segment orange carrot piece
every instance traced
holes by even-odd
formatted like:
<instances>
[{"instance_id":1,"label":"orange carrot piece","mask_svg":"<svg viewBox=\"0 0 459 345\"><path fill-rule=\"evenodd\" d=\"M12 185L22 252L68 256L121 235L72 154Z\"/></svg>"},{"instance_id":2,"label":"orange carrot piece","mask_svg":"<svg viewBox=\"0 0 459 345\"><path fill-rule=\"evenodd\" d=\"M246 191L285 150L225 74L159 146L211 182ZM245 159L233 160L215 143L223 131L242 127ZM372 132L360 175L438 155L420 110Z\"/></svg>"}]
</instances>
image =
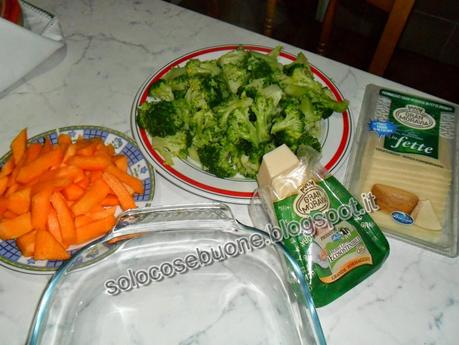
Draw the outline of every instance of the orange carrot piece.
<instances>
[{"instance_id":1,"label":"orange carrot piece","mask_svg":"<svg viewBox=\"0 0 459 345\"><path fill-rule=\"evenodd\" d=\"M16 244L21 252L23 256L29 257L34 255L36 233L36 231L35 230L27 233L21 236L16 239Z\"/></svg>"},{"instance_id":2,"label":"orange carrot piece","mask_svg":"<svg viewBox=\"0 0 459 345\"><path fill-rule=\"evenodd\" d=\"M70 184L70 185L64 188L62 192L65 198L70 201L74 201L79 199L85 192L85 190L78 185L74 183L75 184Z\"/></svg>"},{"instance_id":3,"label":"orange carrot piece","mask_svg":"<svg viewBox=\"0 0 459 345\"><path fill-rule=\"evenodd\" d=\"M26 151L25 158L26 156L25 160L26 164L34 160L39 156L41 152L42 146L40 143L33 143L29 145Z\"/></svg>"},{"instance_id":4,"label":"orange carrot piece","mask_svg":"<svg viewBox=\"0 0 459 345\"><path fill-rule=\"evenodd\" d=\"M34 260L65 260L70 258L70 255L60 243L54 237L51 233L47 231L43 231L39 230L36 235L35 243Z\"/></svg>"},{"instance_id":5,"label":"orange carrot piece","mask_svg":"<svg viewBox=\"0 0 459 345\"><path fill-rule=\"evenodd\" d=\"M14 162L14 158L11 156L5 163L2 167L0 173L0 177L7 176L11 174L14 169L15 165Z\"/></svg>"},{"instance_id":6,"label":"orange carrot piece","mask_svg":"<svg viewBox=\"0 0 459 345\"><path fill-rule=\"evenodd\" d=\"M30 212L15 217L15 218L5 220L0 223L0 239L5 240L11 239L15 239L32 230L33 228L31 220L31 216ZM7 211L2 215L5 217Z\"/></svg>"},{"instance_id":7,"label":"orange carrot piece","mask_svg":"<svg viewBox=\"0 0 459 345\"><path fill-rule=\"evenodd\" d=\"M76 154L81 156L90 157L94 155L95 149L94 145L93 145L89 143L85 146L78 149L76 153Z\"/></svg>"},{"instance_id":8,"label":"orange carrot piece","mask_svg":"<svg viewBox=\"0 0 459 345\"><path fill-rule=\"evenodd\" d=\"M83 156L75 155L68 160L68 164L77 166L85 170L102 170L104 169L111 163L109 158L106 156L95 156L87 157Z\"/></svg>"},{"instance_id":9,"label":"orange carrot piece","mask_svg":"<svg viewBox=\"0 0 459 345\"><path fill-rule=\"evenodd\" d=\"M112 160L116 167L122 171L123 172L127 173L128 169L128 160L126 156L124 155L115 155L112 159Z\"/></svg>"},{"instance_id":10,"label":"orange carrot piece","mask_svg":"<svg viewBox=\"0 0 459 345\"><path fill-rule=\"evenodd\" d=\"M94 170L96 171L91 171L90 176L90 184L94 183L97 180L102 178L102 171L100 170Z\"/></svg>"},{"instance_id":11,"label":"orange carrot piece","mask_svg":"<svg viewBox=\"0 0 459 345\"><path fill-rule=\"evenodd\" d=\"M125 210L137 207L133 199L120 180L116 177L108 172L103 172L103 179L108 185L116 196L120 202L121 208Z\"/></svg>"},{"instance_id":12,"label":"orange carrot piece","mask_svg":"<svg viewBox=\"0 0 459 345\"><path fill-rule=\"evenodd\" d=\"M56 211L61 231L62 239L64 244L70 244L74 243L76 236L73 217L72 213L70 209L67 205L65 200L61 193L56 192L51 195L50 201L52 205Z\"/></svg>"},{"instance_id":13,"label":"orange carrot piece","mask_svg":"<svg viewBox=\"0 0 459 345\"><path fill-rule=\"evenodd\" d=\"M48 137L46 137L43 146L42 144L42 148L41 152L44 154L52 151L53 149L53 145L50 138Z\"/></svg>"},{"instance_id":14,"label":"orange carrot piece","mask_svg":"<svg viewBox=\"0 0 459 345\"><path fill-rule=\"evenodd\" d=\"M38 182L32 185L32 195L34 195L38 192L44 189L50 188L56 191L59 191L72 184L72 180L68 178L58 178L53 180L47 181Z\"/></svg>"},{"instance_id":15,"label":"orange carrot piece","mask_svg":"<svg viewBox=\"0 0 459 345\"><path fill-rule=\"evenodd\" d=\"M118 198L114 195L108 195L102 200L101 205L105 207L108 206L117 206L120 204Z\"/></svg>"},{"instance_id":16,"label":"orange carrot piece","mask_svg":"<svg viewBox=\"0 0 459 345\"><path fill-rule=\"evenodd\" d=\"M109 216L104 218L94 221L90 223L76 228L76 232L77 236L75 244L82 244L92 240L101 236L105 234L112 229L116 222L115 216Z\"/></svg>"},{"instance_id":17,"label":"orange carrot piece","mask_svg":"<svg viewBox=\"0 0 459 345\"><path fill-rule=\"evenodd\" d=\"M130 175L129 175L118 168L112 165L109 165L105 170L109 173L113 175L122 182L127 184L128 185L137 193L142 194L144 191L144 186L142 181L137 178Z\"/></svg>"},{"instance_id":18,"label":"orange carrot piece","mask_svg":"<svg viewBox=\"0 0 459 345\"><path fill-rule=\"evenodd\" d=\"M5 197L0 197L0 216L7 210L8 206L8 199Z\"/></svg>"},{"instance_id":19,"label":"orange carrot piece","mask_svg":"<svg viewBox=\"0 0 459 345\"><path fill-rule=\"evenodd\" d=\"M96 205L100 204L105 197L106 197L110 190L109 186L102 179L98 179L88 188L83 196L78 200L75 203L72 207L72 210L75 216L87 213Z\"/></svg>"},{"instance_id":20,"label":"orange carrot piece","mask_svg":"<svg viewBox=\"0 0 459 345\"><path fill-rule=\"evenodd\" d=\"M31 196L31 188L29 187L27 188L20 189L13 193L8 196L8 209L15 213L19 215L28 212L30 208Z\"/></svg>"},{"instance_id":21,"label":"orange carrot piece","mask_svg":"<svg viewBox=\"0 0 459 345\"><path fill-rule=\"evenodd\" d=\"M7 210L3 212L3 219L12 219L17 217L19 216L15 213L7 209Z\"/></svg>"},{"instance_id":22,"label":"orange carrot piece","mask_svg":"<svg viewBox=\"0 0 459 345\"><path fill-rule=\"evenodd\" d=\"M47 229L54 237L57 240L65 247L68 247L63 242L60 225L58 220L56 211L52 208L51 208L48 214L47 223Z\"/></svg>"},{"instance_id":23,"label":"orange carrot piece","mask_svg":"<svg viewBox=\"0 0 459 345\"><path fill-rule=\"evenodd\" d=\"M10 180L12 180L11 176L9 182L9 186L4 194L6 196L8 196L16 192L19 188L19 184L18 184L14 182L11 184L10 185Z\"/></svg>"},{"instance_id":24,"label":"orange carrot piece","mask_svg":"<svg viewBox=\"0 0 459 345\"><path fill-rule=\"evenodd\" d=\"M84 189L88 189L87 188L89 185L90 181L88 176L86 175L84 175L84 176L81 180L77 182L77 185Z\"/></svg>"},{"instance_id":25,"label":"orange carrot piece","mask_svg":"<svg viewBox=\"0 0 459 345\"><path fill-rule=\"evenodd\" d=\"M77 149L77 148L76 144L70 144L65 151L63 159L64 164L65 163L67 163L70 158L76 155Z\"/></svg>"},{"instance_id":26,"label":"orange carrot piece","mask_svg":"<svg viewBox=\"0 0 459 345\"><path fill-rule=\"evenodd\" d=\"M8 185L8 176L2 176L4 177L0 177L0 195L3 195L4 191L5 192Z\"/></svg>"},{"instance_id":27,"label":"orange carrot piece","mask_svg":"<svg viewBox=\"0 0 459 345\"><path fill-rule=\"evenodd\" d=\"M75 217L75 226L77 230L78 228L86 225L94 221L88 214L84 214Z\"/></svg>"},{"instance_id":28,"label":"orange carrot piece","mask_svg":"<svg viewBox=\"0 0 459 345\"><path fill-rule=\"evenodd\" d=\"M68 134L64 133L60 133L58 137L58 144L61 145L67 146L71 144L72 144L72 142L71 138Z\"/></svg>"},{"instance_id":29,"label":"orange carrot piece","mask_svg":"<svg viewBox=\"0 0 459 345\"><path fill-rule=\"evenodd\" d=\"M23 157L26 150L27 144L27 130L28 129L24 128L19 133L13 140L11 143L11 149L15 164L19 163Z\"/></svg>"},{"instance_id":30,"label":"orange carrot piece","mask_svg":"<svg viewBox=\"0 0 459 345\"><path fill-rule=\"evenodd\" d=\"M48 187L36 193L32 198L31 209L32 222L34 229L39 230L46 230L46 227L48 219L48 215L51 209L50 198L54 190L52 187Z\"/></svg>"},{"instance_id":31,"label":"orange carrot piece","mask_svg":"<svg viewBox=\"0 0 459 345\"><path fill-rule=\"evenodd\" d=\"M45 172L52 167L57 165L61 162L62 158L62 151L59 149L55 149L45 153L44 154L42 148L42 152L38 158L31 162L25 165L20 169L16 179L17 181L22 183L26 183L31 181Z\"/></svg>"}]
</instances>

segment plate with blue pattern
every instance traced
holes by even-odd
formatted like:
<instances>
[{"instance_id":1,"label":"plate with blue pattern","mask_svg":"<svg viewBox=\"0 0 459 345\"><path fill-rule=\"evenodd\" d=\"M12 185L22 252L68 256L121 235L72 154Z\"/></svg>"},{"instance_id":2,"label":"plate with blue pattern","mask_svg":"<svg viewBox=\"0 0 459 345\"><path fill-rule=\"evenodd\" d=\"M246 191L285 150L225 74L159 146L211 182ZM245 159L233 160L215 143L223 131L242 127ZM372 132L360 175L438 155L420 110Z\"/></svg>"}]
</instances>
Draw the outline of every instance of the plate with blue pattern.
<instances>
[{"instance_id":1,"label":"plate with blue pattern","mask_svg":"<svg viewBox=\"0 0 459 345\"><path fill-rule=\"evenodd\" d=\"M53 144L56 144L59 134L66 133L74 140L80 137L88 138L101 137L106 145L112 144L116 153L125 155L128 159L129 173L142 181L144 185L144 194L134 194L134 199L139 207L149 207L154 196L155 184L154 169L147 161L134 140L125 134L115 130L104 127L96 126L82 125L80 126L72 126L55 129L36 135L29 139L29 143L39 142L44 143L45 139L49 138ZM0 240L0 264L8 268L26 273L41 274L53 274L56 269L60 267L63 261L53 260L35 260L30 257L26 257L22 256L14 240ZM0 158L0 168L5 163L12 153L9 152ZM78 251L79 247L70 248L71 255Z\"/></svg>"}]
</instances>

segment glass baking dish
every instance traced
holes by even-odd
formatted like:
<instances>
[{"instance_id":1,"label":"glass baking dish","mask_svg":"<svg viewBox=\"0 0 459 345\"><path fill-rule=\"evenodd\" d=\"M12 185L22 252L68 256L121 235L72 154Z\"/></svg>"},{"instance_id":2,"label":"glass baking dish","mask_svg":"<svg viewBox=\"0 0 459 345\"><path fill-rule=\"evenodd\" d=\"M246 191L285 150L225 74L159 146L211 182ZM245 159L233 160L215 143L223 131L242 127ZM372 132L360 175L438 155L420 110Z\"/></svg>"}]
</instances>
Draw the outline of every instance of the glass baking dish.
<instances>
[{"instance_id":1,"label":"glass baking dish","mask_svg":"<svg viewBox=\"0 0 459 345\"><path fill-rule=\"evenodd\" d=\"M239 223L225 204L208 204L196 206L179 206L132 210L121 214L115 227L109 235L83 248L55 273L43 295L34 319L27 344L31 345L124 344L199 345L212 344L286 344L325 344L323 333L308 289L298 266L279 244L273 244L267 234Z\"/></svg>"}]
</instances>

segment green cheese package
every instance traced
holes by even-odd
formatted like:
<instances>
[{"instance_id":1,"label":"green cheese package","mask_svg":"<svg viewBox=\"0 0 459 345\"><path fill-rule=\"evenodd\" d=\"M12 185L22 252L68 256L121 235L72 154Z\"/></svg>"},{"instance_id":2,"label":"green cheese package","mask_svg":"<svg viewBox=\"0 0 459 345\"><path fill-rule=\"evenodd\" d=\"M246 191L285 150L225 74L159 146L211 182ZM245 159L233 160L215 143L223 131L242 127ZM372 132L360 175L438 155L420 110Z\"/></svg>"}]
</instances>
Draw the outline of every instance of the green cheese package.
<instances>
[{"instance_id":1,"label":"green cheese package","mask_svg":"<svg viewBox=\"0 0 459 345\"><path fill-rule=\"evenodd\" d=\"M448 103L387 89L374 85L368 85L364 97L356 133L350 157L346 179L346 184L354 195L371 192L379 209L371 214L374 220L386 234L427 249L452 257L458 255L458 201L459 189L458 176L459 142L457 138L457 107Z\"/></svg>"},{"instance_id":2,"label":"green cheese package","mask_svg":"<svg viewBox=\"0 0 459 345\"><path fill-rule=\"evenodd\" d=\"M318 163L319 154L312 149L302 148L299 159L286 146L282 145L264 156L257 178L259 189L249 207L249 212L255 226L262 227L269 233L272 240L282 244L294 259L298 262L307 281L316 306L320 307L328 304L354 287L378 269L389 255L389 245L386 239L366 210L347 190L342 184ZM368 207L373 206L368 202Z\"/></svg>"}]
</instances>

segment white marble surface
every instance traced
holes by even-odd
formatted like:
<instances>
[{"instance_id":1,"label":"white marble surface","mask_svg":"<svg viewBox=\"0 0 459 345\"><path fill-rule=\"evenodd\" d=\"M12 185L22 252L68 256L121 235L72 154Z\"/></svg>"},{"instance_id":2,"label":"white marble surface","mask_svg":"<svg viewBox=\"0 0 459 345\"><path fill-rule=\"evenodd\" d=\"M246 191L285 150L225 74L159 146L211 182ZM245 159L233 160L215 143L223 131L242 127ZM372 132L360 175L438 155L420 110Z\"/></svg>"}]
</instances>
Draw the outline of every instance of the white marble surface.
<instances>
[{"instance_id":1,"label":"white marble surface","mask_svg":"<svg viewBox=\"0 0 459 345\"><path fill-rule=\"evenodd\" d=\"M129 113L136 91L148 75L171 60L189 51L217 44L240 43L274 46L279 42L160 1L148 0L127 1L115 0L67 0L63 1L33 0L33 3L58 15L67 45L67 55L59 64L43 73L37 73L19 86L0 98L0 152L7 152L9 140L22 128L27 126L31 135L56 127L77 124L90 124L107 126L130 134ZM391 254L384 266L370 278L330 305L319 310L319 314L327 341L331 344L457 344L459 336L457 322L459 318L459 259L446 258L391 239ZM0 344L15 345L24 344L38 302L47 282L47 277L22 274L0 267ZM354 120L357 118L365 87L369 82L408 91L408 88L313 54L305 52L311 62L329 75L350 102ZM178 189L158 175L155 200L156 204L195 203L204 199ZM234 213L243 221L249 222L245 206L233 206ZM284 44L286 50L295 53L297 48Z\"/></svg>"}]
</instances>

